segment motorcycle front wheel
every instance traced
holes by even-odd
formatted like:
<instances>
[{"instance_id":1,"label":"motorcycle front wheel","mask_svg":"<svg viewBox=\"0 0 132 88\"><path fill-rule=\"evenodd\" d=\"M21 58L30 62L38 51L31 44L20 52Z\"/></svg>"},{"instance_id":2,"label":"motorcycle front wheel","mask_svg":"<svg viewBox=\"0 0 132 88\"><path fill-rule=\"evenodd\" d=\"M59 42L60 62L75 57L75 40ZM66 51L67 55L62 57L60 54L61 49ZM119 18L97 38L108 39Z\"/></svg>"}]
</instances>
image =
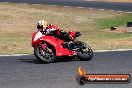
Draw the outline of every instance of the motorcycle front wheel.
<instances>
[{"instance_id":1,"label":"motorcycle front wheel","mask_svg":"<svg viewBox=\"0 0 132 88\"><path fill-rule=\"evenodd\" d=\"M48 46L47 45L45 49L42 49L41 45L39 45L35 47L34 50L34 55L35 55L37 59L43 63L50 63L55 61L55 55L52 49Z\"/></svg>"},{"instance_id":2,"label":"motorcycle front wheel","mask_svg":"<svg viewBox=\"0 0 132 88\"><path fill-rule=\"evenodd\" d=\"M78 54L76 55L78 55L78 59L80 59L82 61L87 61L91 60L93 56L93 52L90 46L83 42L78 41L77 45L84 47L78 50Z\"/></svg>"}]
</instances>

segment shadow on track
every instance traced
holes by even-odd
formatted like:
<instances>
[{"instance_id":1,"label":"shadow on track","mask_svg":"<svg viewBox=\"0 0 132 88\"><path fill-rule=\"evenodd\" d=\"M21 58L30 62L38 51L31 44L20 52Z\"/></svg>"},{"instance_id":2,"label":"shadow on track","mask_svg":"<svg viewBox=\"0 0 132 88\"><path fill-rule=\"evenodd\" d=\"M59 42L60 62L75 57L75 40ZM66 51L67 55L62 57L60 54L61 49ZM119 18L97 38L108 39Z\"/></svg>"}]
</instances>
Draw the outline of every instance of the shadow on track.
<instances>
[{"instance_id":1,"label":"shadow on track","mask_svg":"<svg viewBox=\"0 0 132 88\"><path fill-rule=\"evenodd\" d=\"M22 62L30 63L39 64L45 64L41 62L42 61L37 60L37 58L32 55L32 58L20 58L19 61ZM66 62L79 61L81 61L79 59L75 59L67 57L62 57L64 58L58 58L54 61L56 62L52 62L55 63ZM50 63L49 62L49 64L50 64Z\"/></svg>"}]
</instances>

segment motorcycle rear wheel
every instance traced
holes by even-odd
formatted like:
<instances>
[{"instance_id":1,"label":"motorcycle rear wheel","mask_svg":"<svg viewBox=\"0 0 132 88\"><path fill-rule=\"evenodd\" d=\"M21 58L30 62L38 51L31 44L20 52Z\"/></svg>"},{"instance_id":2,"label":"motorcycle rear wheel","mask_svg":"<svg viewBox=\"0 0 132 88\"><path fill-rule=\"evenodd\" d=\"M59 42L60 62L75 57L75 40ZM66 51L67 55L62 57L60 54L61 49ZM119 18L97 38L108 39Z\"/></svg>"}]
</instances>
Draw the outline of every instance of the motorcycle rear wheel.
<instances>
[{"instance_id":1,"label":"motorcycle rear wheel","mask_svg":"<svg viewBox=\"0 0 132 88\"><path fill-rule=\"evenodd\" d=\"M41 61L41 62L46 64L47 63L51 63L55 61L55 55L52 49L48 46L47 45L44 51L41 46L42 45L39 45L35 47L34 50L34 54L39 61Z\"/></svg>"}]
</instances>

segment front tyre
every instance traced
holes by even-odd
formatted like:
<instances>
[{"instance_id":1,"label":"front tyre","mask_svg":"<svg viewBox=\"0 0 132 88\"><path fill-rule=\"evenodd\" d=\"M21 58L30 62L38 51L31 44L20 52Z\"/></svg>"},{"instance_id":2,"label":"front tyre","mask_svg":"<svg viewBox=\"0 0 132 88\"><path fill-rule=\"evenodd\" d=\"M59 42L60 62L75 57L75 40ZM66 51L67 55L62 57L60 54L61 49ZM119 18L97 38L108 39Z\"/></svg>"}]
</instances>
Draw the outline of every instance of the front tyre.
<instances>
[{"instance_id":1,"label":"front tyre","mask_svg":"<svg viewBox=\"0 0 132 88\"><path fill-rule=\"evenodd\" d=\"M50 47L46 45L46 48L44 49L42 49L41 45L39 45L35 47L34 50L34 54L38 60L42 62L43 63L50 63L55 61L55 55L53 51Z\"/></svg>"},{"instance_id":2,"label":"front tyre","mask_svg":"<svg viewBox=\"0 0 132 88\"><path fill-rule=\"evenodd\" d=\"M81 61L87 61L91 60L93 56L93 52L90 46L83 42L79 42L79 46L80 44L83 48L78 51L78 56Z\"/></svg>"}]
</instances>

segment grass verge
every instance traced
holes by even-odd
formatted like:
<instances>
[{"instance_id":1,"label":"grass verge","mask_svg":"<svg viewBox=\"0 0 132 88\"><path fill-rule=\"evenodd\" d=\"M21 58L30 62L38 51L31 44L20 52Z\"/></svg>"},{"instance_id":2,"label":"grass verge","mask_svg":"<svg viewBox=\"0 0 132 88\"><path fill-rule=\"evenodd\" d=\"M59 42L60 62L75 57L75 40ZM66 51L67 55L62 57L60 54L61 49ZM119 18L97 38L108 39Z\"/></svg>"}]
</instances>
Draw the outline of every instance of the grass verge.
<instances>
[{"instance_id":1,"label":"grass verge","mask_svg":"<svg viewBox=\"0 0 132 88\"><path fill-rule=\"evenodd\" d=\"M0 3L0 40L1 38L0 47L0 54L19 54L17 53L31 54L33 53L33 49L31 46L31 36L32 34L36 28L36 24L38 20L43 19L47 20L49 24L50 23L57 25L61 28L67 31L69 30L67 29L76 29L76 30L81 32L83 34L80 38L80 40L85 42L89 44L93 49L93 50L108 49L130 48L132 48L132 34L130 33L109 33L101 30L102 28L106 28L112 26L108 23L113 19L112 25L115 24L119 24L116 26L123 25L130 19L132 14L126 14L114 12L107 11L91 10L72 7L66 8L59 6L52 6L35 4L33 5L29 4L25 4L5 3ZM119 19L119 18L123 20L124 21L115 21ZM125 19L127 18L128 20Z\"/></svg>"},{"instance_id":2,"label":"grass verge","mask_svg":"<svg viewBox=\"0 0 132 88\"><path fill-rule=\"evenodd\" d=\"M100 19L98 22L98 28L103 29L112 27L116 27L126 25L127 22L131 22L132 20L132 14L126 14L124 15L124 14L119 16L111 18Z\"/></svg>"}]
</instances>

